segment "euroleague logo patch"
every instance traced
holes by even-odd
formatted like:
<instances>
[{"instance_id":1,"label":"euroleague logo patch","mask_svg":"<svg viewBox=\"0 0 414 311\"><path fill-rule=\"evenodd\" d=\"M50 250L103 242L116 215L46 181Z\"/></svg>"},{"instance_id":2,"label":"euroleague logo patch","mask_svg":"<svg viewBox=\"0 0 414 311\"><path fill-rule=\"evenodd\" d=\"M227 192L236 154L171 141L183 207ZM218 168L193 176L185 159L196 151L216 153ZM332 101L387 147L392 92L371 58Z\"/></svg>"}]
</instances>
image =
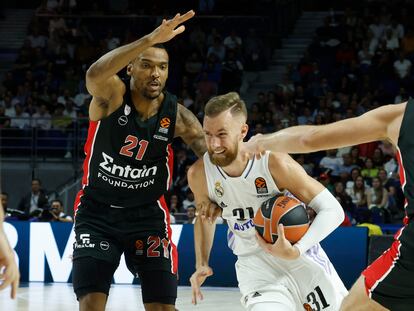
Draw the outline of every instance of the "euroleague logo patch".
<instances>
[{"instance_id":1,"label":"euroleague logo patch","mask_svg":"<svg viewBox=\"0 0 414 311\"><path fill-rule=\"evenodd\" d=\"M257 193L260 194L268 193L268 190L266 181L263 177L259 177L255 179L255 185Z\"/></svg>"},{"instance_id":2,"label":"euroleague logo patch","mask_svg":"<svg viewBox=\"0 0 414 311\"><path fill-rule=\"evenodd\" d=\"M143 249L144 245L142 240L136 240L135 243L136 252L135 252L137 256L143 255Z\"/></svg>"},{"instance_id":3,"label":"euroleague logo patch","mask_svg":"<svg viewBox=\"0 0 414 311\"><path fill-rule=\"evenodd\" d=\"M165 118L162 118L160 122L160 126L163 128L167 128L169 127L171 122L169 118L167 117L163 117Z\"/></svg>"}]
</instances>

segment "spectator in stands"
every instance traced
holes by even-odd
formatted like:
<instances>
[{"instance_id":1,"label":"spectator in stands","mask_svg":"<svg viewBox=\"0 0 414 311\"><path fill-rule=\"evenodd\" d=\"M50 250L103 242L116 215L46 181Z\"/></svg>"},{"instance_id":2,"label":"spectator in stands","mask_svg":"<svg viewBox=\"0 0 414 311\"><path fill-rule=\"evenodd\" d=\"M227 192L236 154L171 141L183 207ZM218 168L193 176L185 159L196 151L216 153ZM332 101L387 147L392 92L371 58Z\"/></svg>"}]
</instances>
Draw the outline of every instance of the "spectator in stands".
<instances>
[{"instance_id":1,"label":"spectator in stands","mask_svg":"<svg viewBox=\"0 0 414 311\"><path fill-rule=\"evenodd\" d=\"M368 207L372 212L375 223L382 223L389 218L389 213L387 209L388 201L388 192L383 186L379 178L376 177L372 179L372 188L367 190L367 203Z\"/></svg>"},{"instance_id":2,"label":"spectator in stands","mask_svg":"<svg viewBox=\"0 0 414 311\"><path fill-rule=\"evenodd\" d=\"M356 207L357 209L366 208L367 208L367 196L366 194L368 189L370 188L365 186L364 178L362 176L358 176L355 180L354 184L352 188L347 188L346 190L349 195L351 198L353 203Z\"/></svg>"},{"instance_id":3,"label":"spectator in stands","mask_svg":"<svg viewBox=\"0 0 414 311\"><path fill-rule=\"evenodd\" d=\"M353 164L361 168L362 167L364 166L364 161L359 155L359 150L358 146L353 146L351 149L350 153L352 161Z\"/></svg>"},{"instance_id":4,"label":"spectator in stands","mask_svg":"<svg viewBox=\"0 0 414 311\"><path fill-rule=\"evenodd\" d=\"M339 172L339 166L343 164L342 159L337 157L336 155L337 153L337 149L332 149L334 150L327 150L326 152L326 156L322 158L319 164L320 168L323 170L327 170L331 171L331 175L336 176L338 176Z\"/></svg>"},{"instance_id":5,"label":"spectator in stands","mask_svg":"<svg viewBox=\"0 0 414 311\"><path fill-rule=\"evenodd\" d=\"M64 210L62 201L58 200L60 199L56 199L51 202L50 211L52 217L51 221L68 222L73 222L73 221L72 217L64 213L63 210Z\"/></svg>"},{"instance_id":6,"label":"spectator in stands","mask_svg":"<svg viewBox=\"0 0 414 311\"><path fill-rule=\"evenodd\" d=\"M237 53L241 51L242 45L242 41L241 37L237 35L237 33L235 29L232 29L229 35L224 39L223 43L227 50L228 51L234 51L237 56Z\"/></svg>"},{"instance_id":7,"label":"spectator in stands","mask_svg":"<svg viewBox=\"0 0 414 311\"><path fill-rule=\"evenodd\" d=\"M17 209L25 213L26 217L30 217L39 216L42 211L47 208L48 204L48 200L46 195L41 188L41 183L40 179L34 178L36 179L32 179L31 186L31 191L21 199Z\"/></svg>"},{"instance_id":8,"label":"spectator in stands","mask_svg":"<svg viewBox=\"0 0 414 311\"><path fill-rule=\"evenodd\" d=\"M21 129L25 129L30 127L30 115L26 112L23 111L21 104L17 104L14 106L15 110L15 115L11 120L10 127L15 128Z\"/></svg>"},{"instance_id":9,"label":"spectator in stands","mask_svg":"<svg viewBox=\"0 0 414 311\"><path fill-rule=\"evenodd\" d=\"M186 197L183 201L182 204L183 210L188 210L186 209L190 206L195 206L195 202L194 195L190 188L188 188L186 192Z\"/></svg>"},{"instance_id":10,"label":"spectator in stands","mask_svg":"<svg viewBox=\"0 0 414 311\"><path fill-rule=\"evenodd\" d=\"M374 151L373 157L372 158L373 166L379 169L382 168L383 168L384 162L384 156L382 150L383 149L377 148Z\"/></svg>"},{"instance_id":11,"label":"spectator in stands","mask_svg":"<svg viewBox=\"0 0 414 311\"><path fill-rule=\"evenodd\" d=\"M354 216L354 205L352 201L352 199L345 190L344 184L341 182L336 182L334 186L335 186L333 193L333 194L340 203L344 210L344 211L348 216L351 220Z\"/></svg>"},{"instance_id":12,"label":"spectator in stands","mask_svg":"<svg viewBox=\"0 0 414 311\"><path fill-rule=\"evenodd\" d=\"M379 169L376 167L374 167L373 162L371 158L366 158L364 167L361 171L361 175L365 178L366 178L370 185L371 184L372 177L373 178L378 176Z\"/></svg>"},{"instance_id":13,"label":"spectator in stands","mask_svg":"<svg viewBox=\"0 0 414 311\"><path fill-rule=\"evenodd\" d=\"M186 212L187 220L183 223L190 224L194 224L196 217L195 212L196 210L194 205L189 205L186 210Z\"/></svg>"},{"instance_id":14,"label":"spectator in stands","mask_svg":"<svg viewBox=\"0 0 414 311\"><path fill-rule=\"evenodd\" d=\"M0 107L0 129L7 128L9 128L11 123L11 118L6 115L5 112L5 107L1 106Z\"/></svg>"},{"instance_id":15,"label":"spectator in stands","mask_svg":"<svg viewBox=\"0 0 414 311\"><path fill-rule=\"evenodd\" d=\"M215 54L219 61L221 62L224 60L225 56L226 50L224 46L220 37L215 37L214 40L213 45L209 46L207 53L207 57L208 57L212 54Z\"/></svg>"},{"instance_id":16,"label":"spectator in stands","mask_svg":"<svg viewBox=\"0 0 414 311\"><path fill-rule=\"evenodd\" d=\"M42 130L49 130L51 127L51 116L49 113L45 104L41 104L37 109L37 112L32 115L32 127L41 129Z\"/></svg>"},{"instance_id":17,"label":"spectator in stands","mask_svg":"<svg viewBox=\"0 0 414 311\"><path fill-rule=\"evenodd\" d=\"M38 28L36 27L34 27L31 34L26 38L30 41L31 47L35 49L36 48L44 49L46 47L47 41L47 37L43 35L40 33Z\"/></svg>"},{"instance_id":18,"label":"spectator in stands","mask_svg":"<svg viewBox=\"0 0 414 311\"><path fill-rule=\"evenodd\" d=\"M360 223L356 226L360 227L364 227L368 228L368 236L377 235L381 235L383 234L382 230L380 226L376 224L373 224L372 214L370 210L363 212L361 215Z\"/></svg>"},{"instance_id":19,"label":"spectator in stands","mask_svg":"<svg viewBox=\"0 0 414 311\"><path fill-rule=\"evenodd\" d=\"M403 81L409 78L410 73L412 65L411 61L405 57L404 53L400 51L399 56L399 58L394 62L393 66L396 74L399 79Z\"/></svg>"}]
</instances>

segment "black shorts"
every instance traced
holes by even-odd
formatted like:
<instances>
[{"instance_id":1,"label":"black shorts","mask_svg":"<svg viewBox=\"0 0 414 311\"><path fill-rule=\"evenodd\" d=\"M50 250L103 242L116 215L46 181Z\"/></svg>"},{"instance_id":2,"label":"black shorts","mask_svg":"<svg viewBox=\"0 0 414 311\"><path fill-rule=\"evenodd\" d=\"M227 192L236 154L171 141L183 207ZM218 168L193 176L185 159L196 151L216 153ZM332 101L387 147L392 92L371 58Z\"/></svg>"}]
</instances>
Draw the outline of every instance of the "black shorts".
<instances>
[{"instance_id":1,"label":"black shorts","mask_svg":"<svg viewBox=\"0 0 414 311\"><path fill-rule=\"evenodd\" d=\"M395 235L395 240L389 249L385 252L368 267L362 273L365 278L365 286L368 296L383 306L393 311L401 311L414 310L414 223L410 223Z\"/></svg>"},{"instance_id":2,"label":"black shorts","mask_svg":"<svg viewBox=\"0 0 414 311\"><path fill-rule=\"evenodd\" d=\"M141 279L144 302L162 302L163 298L158 295L162 288L166 287L165 294L169 294L163 299L170 302L172 297L176 298L178 256L176 248L171 239L171 231L168 210L163 199L153 203L133 208L124 208L112 207L83 197L75 218L75 227L76 241L74 245L73 260L74 264L73 275L73 286L78 298L88 293L95 292L102 292L108 294L113 275L119 264L120 257L124 253L127 267L133 275ZM157 288L155 297L146 296L147 288ZM151 274L161 276L156 278L150 276ZM102 269L108 272L102 275ZM160 300L154 301L154 297ZM97 266L102 268L97 270Z\"/></svg>"}]
</instances>

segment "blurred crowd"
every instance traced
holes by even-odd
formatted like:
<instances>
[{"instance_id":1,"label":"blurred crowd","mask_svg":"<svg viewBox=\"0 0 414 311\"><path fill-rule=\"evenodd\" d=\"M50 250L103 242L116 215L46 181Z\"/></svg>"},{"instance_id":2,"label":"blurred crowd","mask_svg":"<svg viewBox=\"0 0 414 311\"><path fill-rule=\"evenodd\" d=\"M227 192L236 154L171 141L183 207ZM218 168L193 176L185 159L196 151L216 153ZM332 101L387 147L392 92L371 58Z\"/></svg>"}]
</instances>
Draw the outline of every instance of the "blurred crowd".
<instances>
[{"instance_id":1,"label":"blurred crowd","mask_svg":"<svg viewBox=\"0 0 414 311\"><path fill-rule=\"evenodd\" d=\"M250 135L272 132L293 125L322 124L358 116L381 105L406 101L413 93L414 29L408 14L413 7L403 1L392 4L385 1L371 1L354 10L348 8L340 13L332 11L314 35L314 39L298 64L287 64L283 79L271 89L258 93L255 101L248 102ZM5 75L0 92L0 131L35 129L41 131L57 131L69 138L76 134L77 139L85 140L87 124L82 118L86 118L90 99L85 87L85 72L91 63L108 51L134 40L154 28L160 21L157 17L123 19L111 24L111 28L100 26L108 23L108 19L86 18L74 14L168 14L178 9L164 7L156 1L138 6L134 1L118 1L116 8L108 1L44 1L28 28L28 34L12 70ZM271 52L270 43L265 41L266 21L247 24L243 19L222 22L212 19L198 19L190 23L185 35L167 45L170 55L169 90L177 95L181 103L191 110L201 119L205 102L214 95L240 90L245 72L266 70ZM321 181L340 201L347 215L344 225L367 223L399 223L403 216L403 198L393 146L384 141L294 157L308 173ZM177 214L176 222L191 222L194 217L194 197L188 187L186 173L196 157L178 140L175 144L175 163L173 188L167 198L171 213ZM224 13L219 1L186 1L202 9L201 14ZM71 158L73 144L65 143L65 156ZM259 1L265 9L268 1ZM79 127L77 132L72 131L75 123Z\"/></svg>"}]
</instances>

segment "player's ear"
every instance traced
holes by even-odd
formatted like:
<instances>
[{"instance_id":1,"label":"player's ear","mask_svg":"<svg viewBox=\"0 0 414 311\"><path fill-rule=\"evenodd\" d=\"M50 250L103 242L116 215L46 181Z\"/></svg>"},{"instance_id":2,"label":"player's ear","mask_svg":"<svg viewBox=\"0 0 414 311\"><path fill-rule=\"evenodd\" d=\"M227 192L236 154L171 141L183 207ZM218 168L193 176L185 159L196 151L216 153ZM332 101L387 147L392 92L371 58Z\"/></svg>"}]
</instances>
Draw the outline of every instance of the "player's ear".
<instances>
[{"instance_id":1,"label":"player's ear","mask_svg":"<svg viewBox=\"0 0 414 311\"><path fill-rule=\"evenodd\" d=\"M247 136L249 128L247 124L245 124L247 123L243 124L241 130L242 139L243 141L246 136Z\"/></svg>"},{"instance_id":2,"label":"player's ear","mask_svg":"<svg viewBox=\"0 0 414 311\"><path fill-rule=\"evenodd\" d=\"M131 76L132 74L133 65L132 62L128 64L127 68L126 72L127 70L127 75Z\"/></svg>"}]
</instances>

